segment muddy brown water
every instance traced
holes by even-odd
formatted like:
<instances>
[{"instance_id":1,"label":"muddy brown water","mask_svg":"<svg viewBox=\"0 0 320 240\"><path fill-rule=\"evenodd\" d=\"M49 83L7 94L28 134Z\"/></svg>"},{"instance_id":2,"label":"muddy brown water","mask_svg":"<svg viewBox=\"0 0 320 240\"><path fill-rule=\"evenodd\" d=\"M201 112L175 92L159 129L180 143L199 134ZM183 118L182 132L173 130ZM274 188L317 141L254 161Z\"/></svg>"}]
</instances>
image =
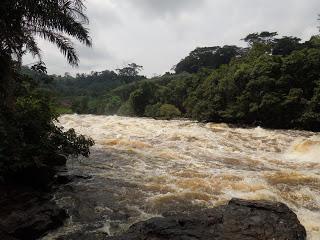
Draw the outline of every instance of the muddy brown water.
<instances>
[{"instance_id":1,"label":"muddy brown water","mask_svg":"<svg viewBox=\"0 0 320 240\"><path fill-rule=\"evenodd\" d=\"M263 199L283 202L293 210L307 230L309 240L320 240L320 134L302 131L280 130L267 130L260 128L246 129L229 127L225 124L205 124L184 120L165 121L141 118L130 118L114 116L76 115L63 115L59 120L61 125L67 128L74 128L77 132L91 137L96 141L90 159L71 160L68 165L68 171L81 176L92 176L88 179L80 179L61 188L55 195L55 199L58 204L68 210L71 217L62 228L47 235L44 239L58 239L76 232L86 231L104 232L110 235L120 234L135 222L175 212L186 212L201 208L209 208L225 203L233 197L258 200Z\"/></svg>"}]
</instances>

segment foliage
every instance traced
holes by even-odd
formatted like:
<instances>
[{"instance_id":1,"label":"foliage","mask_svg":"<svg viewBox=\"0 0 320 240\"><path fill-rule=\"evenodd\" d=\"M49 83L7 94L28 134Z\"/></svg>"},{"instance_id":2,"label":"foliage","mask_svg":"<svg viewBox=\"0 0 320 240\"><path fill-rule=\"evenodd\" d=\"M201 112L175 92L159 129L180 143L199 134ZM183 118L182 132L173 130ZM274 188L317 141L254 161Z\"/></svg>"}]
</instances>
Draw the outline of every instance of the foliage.
<instances>
[{"instance_id":1,"label":"foliage","mask_svg":"<svg viewBox=\"0 0 320 240\"><path fill-rule=\"evenodd\" d=\"M126 82L134 84L146 78L140 75L129 77L131 76L126 76L124 81L124 76L120 75L116 72L107 70L99 72L92 72L89 74L78 74L74 77L66 73L65 76L49 75L33 71L27 67L23 67L21 72L31 77L36 80L42 89L48 91L53 97L55 101L57 109L62 113L68 113L72 112L86 114L115 114L118 110L123 102L123 99L127 100L132 91L130 89L125 97L113 92L113 90L118 89L122 94L126 93L120 90L122 86L126 86Z\"/></svg>"},{"instance_id":2,"label":"foliage","mask_svg":"<svg viewBox=\"0 0 320 240\"><path fill-rule=\"evenodd\" d=\"M302 43L299 38L289 36L277 37L277 33L264 32L250 34L244 39L248 44L247 48L229 46L197 49L178 64L184 72L175 74L167 73L162 76L149 79L142 78L138 81L125 82L116 80L114 85L99 92L95 96L90 84L84 84L83 89L77 88L77 83L80 87L83 82L79 77L73 78L70 82L66 80L58 83L41 84L44 88L48 88L54 91L58 88L61 95L56 98L61 102L72 101L72 110L81 113L108 114L161 118L187 117L201 121L209 121L253 125L259 125L272 128L295 128L319 131L320 121L320 109L319 105L320 93L320 36L314 36L308 41ZM93 83L99 78L100 74L87 75ZM219 51L223 53L220 58L214 55ZM107 79L103 81L101 77L101 82L110 83ZM195 70L190 69L191 65L196 66ZM118 74L114 73L115 80Z\"/></svg>"},{"instance_id":3,"label":"foliage","mask_svg":"<svg viewBox=\"0 0 320 240\"><path fill-rule=\"evenodd\" d=\"M263 31L265 32L257 33L252 33L248 35L243 39L242 40L246 42L251 46L258 43L268 45L274 43L275 37L279 34L276 32L271 32Z\"/></svg>"},{"instance_id":4,"label":"foliage","mask_svg":"<svg viewBox=\"0 0 320 240\"><path fill-rule=\"evenodd\" d=\"M276 38L276 33L263 32L259 34L251 34L245 39L249 44L249 48L243 50L241 55L235 57L227 64L223 64L217 67L206 68L205 64L194 74L169 74L145 81L144 85L136 84L113 91L119 95L126 90L126 97L131 90L130 97L121 99L127 105L131 105L136 116L163 117L167 114L161 114L160 108L168 104L177 109L176 116L193 118L202 121L208 121L255 125L273 128L295 128L320 131L319 91L320 71L320 40L319 36L314 36L308 41L301 43L299 38L293 37Z\"/></svg>"},{"instance_id":5,"label":"foliage","mask_svg":"<svg viewBox=\"0 0 320 240\"><path fill-rule=\"evenodd\" d=\"M156 103L158 104L151 105L147 105L145 111L144 115L147 117L151 117L156 118L160 117L161 114L160 113L161 103Z\"/></svg>"},{"instance_id":6,"label":"foliage","mask_svg":"<svg viewBox=\"0 0 320 240\"><path fill-rule=\"evenodd\" d=\"M77 157L79 155L88 156L90 152L88 148L94 144L93 140L80 135L76 135L73 129L66 131L55 125L57 115L53 110L50 97L37 89L36 84L32 84L32 80L28 78L20 76L21 83L16 96L16 108L14 112L7 109L1 109L0 122L0 138L5 140L1 143L0 150L0 176L6 180L11 179L18 180L22 176L27 175L26 171L33 171L41 169L49 172L52 166L61 165L60 160L62 156L67 158L69 156ZM36 179L38 177L32 176ZM29 179L23 179L24 181Z\"/></svg>"},{"instance_id":7,"label":"foliage","mask_svg":"<svg viewBox=\"0 0 320 240\"><path fill-rule=\"evenodd\" d=\"M37 184L49 182L54 173L55 166L64 164L68 156L76 156L81 155L88 157L90 148L94 143L92 139L88 139L81 135L79 137L72 129L65 131L54 124L58 117L54 111L51 99L54 91L46 86L52 84L52 78L46 75L46 68L41 59L40 50L35 39L40 37L56 45L71 65L77 66L79 59L69 36L90 47L91 41L88 31L84 25L89 22L84 13L83 0L61 0L57 1L47 0L30 1L26 0L2 0L0 6L0 114L0 179L5 181L12 180L21 180L25 183L30 181ZM40 62L29 69L23 69L35 76L34 80L22 75L21 62L22 56L28 52L39 58Z\"/></svg>"},{"instance_id":8,"label":"foliage","mask_svg":"<svg viewBox=\"0 0 320 240\"><path fill-rule=\"evenodd\" d=\"M196 105L189 105L188 112L189 116L200 120L252 124L275 128L301 128L311 130L319 130L319 119L316 111L312 110L310 106L315 104L313 99L319 98L315 87L318 86L320 77L320 48L309 42L299 45L296 50L292 51L289 55L270 55L270 53L260 50L262 45L259 41L258 46L254 43L252 47L246 56L236 61L232 61L229 65L212 72L197 88L192 96L186 102ZM309 123L307 115L311 117Z\"/></svg>"},{"instance_id":9,"label":"foliage","mask_svg":"<svg viewBox=\"0 0 320 240\"><path fill-rule=\"evenodd\" d=\"M143 116L145 111L146 106L154 103L155 93L156 89L156 85L151 82L143 82L138 89L137 89L131 93L128 101L132 107L133 110L137 116Z\"/></svg>"},{"instance_id":10,"label":"foliage","mask_svg":"<svg viewBox=\"0 0 320 240\"><path fill-rule=\"evenodd\" d=\"M221 47L217 46L213 47L207 47L197 48L191 52L188 56L180 61L174 68L175 72L179 74L180 73L185 72L194 73L198 72L201 68L205 67L209 67L215 69L224 64L228 64L231 59L241 54L242 50L240 47L234 46L226 46Z\"/></svg>"},{"instance_id":11,"label":"foliage","mask_svg":"<svg viewBox=\"0 0 320 240\"><path fill-rule=\"evenodd\" d=\"M130 106L129 102L125 102L125 103L121 105L121 106L118 110L117 114L121 116L135 116L135 114L134 109L133 111L131 104Z\"/></svg>"},{"instance_id":12,"label":"foliage","mask_svg":"<svg viewBox=\"0 0 320 240\"><path fill-rule=\"evenodd\" d=\"M148 117L158 118L163 119L171 119L181 117L181 113L180 110L173 105L169 104L164 104L159 103L152 105L148 105L146 108L145 113L144 115Z\"/></svg>"},{"instance_id":13,"label":"foliage","mask_svg":"<svg viewBox=\"0 0 320 240\"><path fill-rule=\"evenodd\" d=\"M103 101L105 101L102 103L106 103L104 105L103 113L106 114L116 114L118 110L121 106L121 100L119 96L110 95L110 96L105 97Z\"/></svg>"},{"instance_id":14,"label":"foliage","mask_svg":"<svg viewBox=\"0 0 320 240\"><path fill-rule=\"evenodd\" d=\"M65 56L70 64L77 65L79 60L76 52L71 41L66 35L72 36L82 43L90 46L91 42L88 31L83 25L89 21L83 12L84 6L82 0L61 0L57 1L45 0L36 1L20 0L2 0L0 7L0 50L1 54L14 55L19 59L28 51L35 56L40 56L40 50L34 36L37 36L54 43Z\"/></svg>"},{"instance_id":15,"label":"foliage","mask_svg":"<svg viewBox=\"0 0 320 240\"><path fill-rule=\"evenodd\" d=\"M177 109L174 105L168 104L163 104L160 108L160 117L166 118L167 119L171 119L175 117L180 117L181 115L181 113L178 108Z\"/></svg>"},{"instance_id":16,"label":"foliage","mask_svg":"<svg viewBox=\"0 0 320 240\"><path fill-rule=\"evenodd\" d=\"M122 68L116 70L121 81L126 84L132 82L140 80L145 77L142 76L139 76L140 71L144 70L143 69L143 66L138 65L135 63L131 63L126 66Z\"/></svg>"}]
</instances>

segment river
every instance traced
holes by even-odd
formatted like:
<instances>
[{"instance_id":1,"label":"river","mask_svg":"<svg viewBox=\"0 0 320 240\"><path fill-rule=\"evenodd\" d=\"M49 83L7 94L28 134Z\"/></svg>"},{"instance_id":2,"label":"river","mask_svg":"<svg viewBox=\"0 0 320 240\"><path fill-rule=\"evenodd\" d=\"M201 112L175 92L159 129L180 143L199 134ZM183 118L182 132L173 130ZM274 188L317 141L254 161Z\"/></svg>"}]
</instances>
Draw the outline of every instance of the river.
<instances>
[{"instance_id":1,"label":"river","mask_svg":"<svg viewBox=\"0 0 320 240\"><path fill-rule=\"evenodd\" d=\"M177 211L186 212L201 208L213 207L225 203L233 197L247 199L280 201L288 205L297 215L302 224L306 227L309 240L320 240L320 134L304 131L282 130L267 130L259 127L249 129L229 127L225 124L201 123L185 120L157 120L142 118L129 118L116 116L64 115L59 120L61 125L67 128L73 128L79 133L92 137L96 143L92 150L90 158L77 161L68 161L68 171L76 175L90 177L77 180L59 189L55 195L55 199L59 205L67 209L71 217L63 227L42 239L54 239L79 231L92 231L105 232L112 235L124 232L132 223Z\"/></svg>"}]
</instances>

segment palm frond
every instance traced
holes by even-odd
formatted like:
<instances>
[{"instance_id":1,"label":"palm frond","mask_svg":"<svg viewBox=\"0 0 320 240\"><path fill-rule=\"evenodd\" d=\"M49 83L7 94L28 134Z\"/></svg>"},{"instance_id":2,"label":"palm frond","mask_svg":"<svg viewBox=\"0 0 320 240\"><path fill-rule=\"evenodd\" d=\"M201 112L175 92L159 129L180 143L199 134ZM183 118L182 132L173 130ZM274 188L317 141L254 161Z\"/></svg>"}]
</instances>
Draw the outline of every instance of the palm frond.
<instances>
[{"instance_id":1,"label":"palm frond","mask_svg":"<svg viewBox=\"0 0 320 240\"><path fill-rule=\"evenodd\" d=\"M26 45L26 50L30 53L31 53L33 57L38 57L41 62L41 52L40 48L39 48L37 43L34 38L30 34L29 36L26 40L25 47Z\"/></svg>"},{"instance_id":2,"label":"palm frond","mask_svg":"<svg viewBox=\"0 0 320 240\"><path fill-rule=\"evenodd\" d=\"M84 26L89 23L87 16L84 13L85 7L82 0L1 0L0 9L0 50L10 54L14 54L19 57L24 53L23 48L27 51L40 58L40 50L34 38L37 35L55 44L67 59L70 64L76 66L79 60L72 42L67 36L72 37L90 47L92 44L88 29Z\"/></svg>"},{"instance_id":3,"label":"palm frond","mask_svg":"<svg viewBox=\"0 0 320 240\"><path fill-rule=\"evenodd\" d=\"M48 31L41 29L43 30L34 30L34 33L39 36L48 41L55 44L59 49L62 54L66 57L69 63L73 66L78 66L79 59L75 49L72 42L71 43L70 39L61 34L53 32L54 31Z\"/></svg>"},{"instance_id":4,"label":"palm frond","mask_svg":"<svg viewBox=\"0 0 320 240\"><path fill-rule=\"evenodd\" d=\"M32 13L29 17L28 22L33 25L47 28L48 30L59 31L67 34L75 38L88 46L92 45L88 29L84 27L84 22L88 22L87 18L82 11L82 7L78 7L80 0L76 1L61 0L59 5L54 1L50 1L43 5L44 1L40 1L40 3L36 6L31 9ZM74 2L78 2L77 4Z\"/></svg>"}]
</instances>

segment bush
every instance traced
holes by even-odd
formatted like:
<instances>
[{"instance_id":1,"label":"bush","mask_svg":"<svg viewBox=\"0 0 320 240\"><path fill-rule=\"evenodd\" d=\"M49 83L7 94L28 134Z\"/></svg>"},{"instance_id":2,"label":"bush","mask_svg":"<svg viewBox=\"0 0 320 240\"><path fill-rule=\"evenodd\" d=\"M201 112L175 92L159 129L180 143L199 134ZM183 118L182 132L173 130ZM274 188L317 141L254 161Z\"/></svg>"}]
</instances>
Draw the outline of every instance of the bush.
<instances>
[{"instance_id":1,"label":"bush","mask_svg":"<svg viewBox=\"0 0 320 240\"><path fill-rule=\"evenodd\" d=\"M171 119L176 117L180 117L181 116L181 112L174 106L170 104L163 104L160 108L160 117L167 119Z\"/></svg>"},{"instance_id":2,"label":"bush","mask_svg":"<svg viewBox=\"0 0 320 240\"><path fill-rule=\"evenodd\" d=\"M130 103L128 102L124 102L126 103L122 104L117 113L120 116L135 116L134 110L133 109Z\"/></svg>"},{"instance_id":3,"label":"bush","mask_svg":"<svg viewBox=\"0 0 320 240\"><path fill-rule=\"evenodd\" d=\"M73 112L71 108L60 106L56 106L54 110L58 115L67 114L72 114Z\"/></svg>"},{"instance_id":4,"label":"bush","mask_svg":"<svg viewBox=\"0 0 320 240\"><path fill-rule=\"evenodd\" d=\"M0 139L2 139L0 147L0 178L5 181L19 181L45 184L50 180L54 173L54 167L64 164L63 160L70 156L76 157L80 155L88 157L90 153L90 148L94 143L94 141L81 135L78 136L73 129L65 131L54 124L57 119L57 115L54 111L49 97L30 85L31 79L24 78L23 81L27 84L22 84L23 88L18 89L16 101L14 110L1 107L0 122Z\"/></svg>"},{"instance_id":5,"label":"bush","mask_svg":"<svg viewBox=\"0 0 320 240\"><path fill-rule=\"evenodd\" d=\"M161 103L159 103L152 105L148 105L145 110L145 114L143 114L147 117L153 117L155 118L160 117L160 111Z\"/></svg>"},{"instance_id":6,"label":"bush","mask_svg":"<svg viewBox=\"0 0 320 240\"><path fill-rule=\"evenodd\" d=\"M116 96L108 96L103 102L103 113L106 114L116 114L117 112L121 106L121 101L120 97Z\"/></svg>"}]
</instances>

